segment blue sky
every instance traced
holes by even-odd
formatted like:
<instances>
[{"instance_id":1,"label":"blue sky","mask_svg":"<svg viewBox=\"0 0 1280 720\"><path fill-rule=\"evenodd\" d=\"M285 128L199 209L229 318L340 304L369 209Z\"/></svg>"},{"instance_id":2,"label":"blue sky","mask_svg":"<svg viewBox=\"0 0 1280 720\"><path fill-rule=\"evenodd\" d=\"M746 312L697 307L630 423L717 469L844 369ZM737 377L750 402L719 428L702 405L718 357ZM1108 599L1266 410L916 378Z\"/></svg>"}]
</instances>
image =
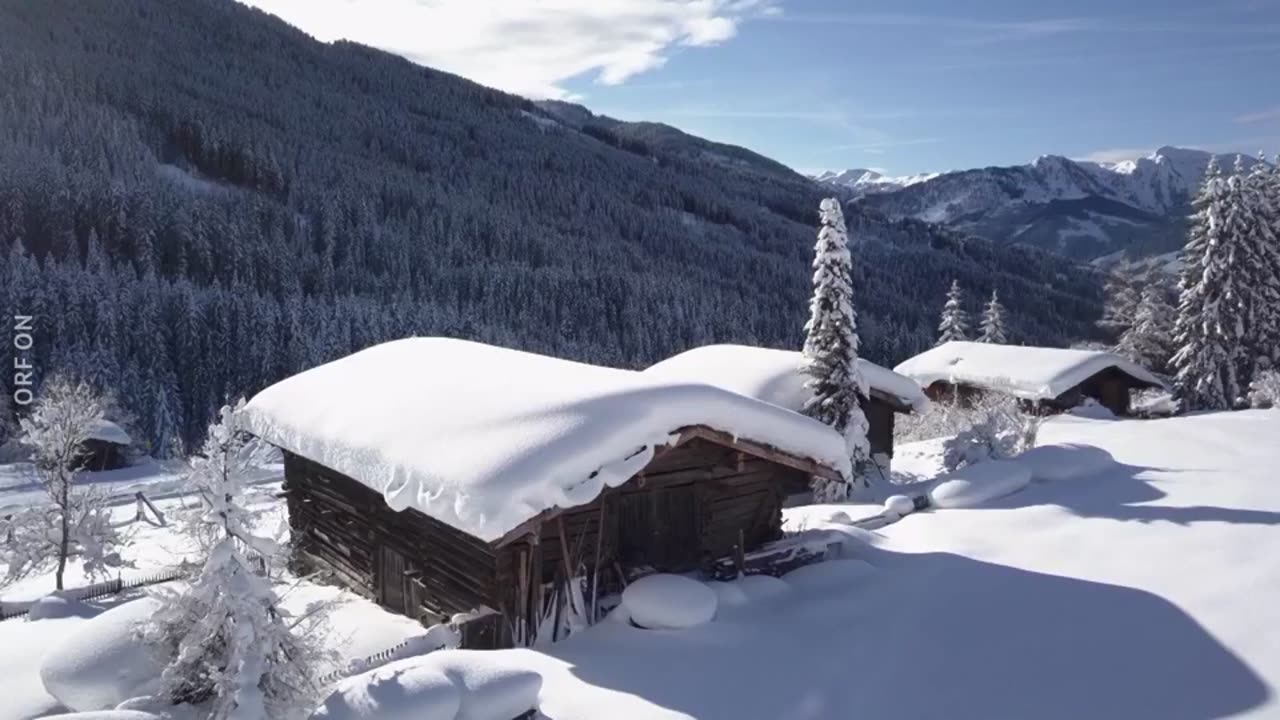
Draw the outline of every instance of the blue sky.
<instances>
[{"instance_id":1,"label":"blue sky","mask_svg":"<svg viewBox=\"0 0 1280 720\"><path fill-rule=\"evenodd\" d=\"M1165 143L1221 151L1280 152L1280 0L1082 0L1075 2L927 0L896 2L882 0L442 0L325 0L246 0L286 19L321 39L350 38L523 95L570 99L620 119L665 121L692 133L745 146L802 170L872 166L896 174L1027 162L1045 152L1079 158L1118 159L1142 155Z\"/></svg>"}]
</instances>

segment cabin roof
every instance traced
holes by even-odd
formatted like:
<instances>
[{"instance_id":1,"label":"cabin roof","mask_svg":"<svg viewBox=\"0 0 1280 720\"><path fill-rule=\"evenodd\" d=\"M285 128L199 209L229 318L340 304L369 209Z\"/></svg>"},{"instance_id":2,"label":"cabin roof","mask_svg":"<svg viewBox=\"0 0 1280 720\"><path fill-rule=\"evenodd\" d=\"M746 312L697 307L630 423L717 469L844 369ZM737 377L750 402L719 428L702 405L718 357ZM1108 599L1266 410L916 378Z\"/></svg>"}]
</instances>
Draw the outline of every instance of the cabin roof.
<instances>
[{"instance_id":1,"label":"cabin roof","mask_svg":"<svg viewBox=\"0 0 1280 720\"><path fill-rule=\"evenodd\" d=\"M394 510L412 508L480 539L491 542L543 511L589 504L605 487L621 485L646 466L657 448L676 442L683 428L702 427L759 444L847 475L850 469L845 441L836 431L810 418L707 384L667 380L642 373L606 368L454 339L411 338L378 345L286 379L260 392L244 409L245 429L265 440L342 473L380 493Z\"/></svg>"},{"instance_id":2,"label":"cabin roof","mask_svg":"<svg viewBox=\"0 0 1280 720\"><path fill-rule=\"evenodd\" d=\"M99 419L92 423L86 436L86 440L96 440L108 443L127 446L132 444L132 439L125 430L115 423L104 419Z\"/></svg>"},{"instance_id":3,"label":"cabin roof","mask_svg":"<svg viewBox=\"0 0 1280 720\"><path fill-rule=\"evenodd\" d=\"M1051 348L954 341L934 348L909 359L898 365L894 371L914 379L921 385L926 387L936 382L964 385L1005 392L1025 399L1042 400L1056 398L1101 372L1112 368L1132 379L1134 385L1142 387L1164 387L1163 383L1144 368L1116 354L1103 351Z\"/></svg>"},{"instance_id":4,"label":"cabin roof","mask_svg":"<svg viewBox=\"0 0 1280 720\"><path fill-rule=\"evenodd\" d=\"M660 362L645 370L644 374L671 380L707 383L799 413L812 395L804 386L806 378L800 371L802 356L800 352L729 344L718 344L694 348ZM869 395L884 401L899 412L923 412L929 407L929 401L916 381L860 357L858 366L866 382Z\"/></svg>"}]
</instances>

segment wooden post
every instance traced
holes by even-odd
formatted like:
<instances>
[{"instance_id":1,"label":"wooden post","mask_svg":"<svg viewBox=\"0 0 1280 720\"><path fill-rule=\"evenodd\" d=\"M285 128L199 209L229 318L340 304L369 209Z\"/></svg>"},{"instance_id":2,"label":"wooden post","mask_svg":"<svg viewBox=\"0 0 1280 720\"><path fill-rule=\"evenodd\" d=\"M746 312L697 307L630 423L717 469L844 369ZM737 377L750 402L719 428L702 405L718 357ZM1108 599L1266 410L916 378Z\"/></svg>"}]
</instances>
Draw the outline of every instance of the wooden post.
<instances>
[{"instance_id":1,"label":"wooden post","mask_svg":"<svg viewBox=\"0 0 1280 720\"><path fill-rule=\"evenodd\" d=\"M598 604L600 563L602 558L606 510L607 494L602 493L600 497L600 511L597 528L597 541L593 565L591 595L591 604L588 622L594 625L598 614Z\"/></svg>"},{"instance_id":2,"label":"wooden post","mask_svg":"<svg viewBox=\"0 0 1280 720\"><path fill-rule=\"evenodd\" d=\"M567 588L574 576L569 554L569 549L566 537L566 527L562 516L556 518L559 535L559 542L562 554L562 563L565 576L565 587ZM568 603L571 610L577 612L571 592L568 597Z\"/></svg>"},{"instance_id":3,"label":"wooden post","mask_svg":"<svg viewBox=\"0 0 1280 720\"><path fill-rule=\"evenodd\" d=\"M745 569L745 539L743 529L738 529L738 542L735 548L735 562L737 574L742 577Z\"/></svg>"}]
</instances>

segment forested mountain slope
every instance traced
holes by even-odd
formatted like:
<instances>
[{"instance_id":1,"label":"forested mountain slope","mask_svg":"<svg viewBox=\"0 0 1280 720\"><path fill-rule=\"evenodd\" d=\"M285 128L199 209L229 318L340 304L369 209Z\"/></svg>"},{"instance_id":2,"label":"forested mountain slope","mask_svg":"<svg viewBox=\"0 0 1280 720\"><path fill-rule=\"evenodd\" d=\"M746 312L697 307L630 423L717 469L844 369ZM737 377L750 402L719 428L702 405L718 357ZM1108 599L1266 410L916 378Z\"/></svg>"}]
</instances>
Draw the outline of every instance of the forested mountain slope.
<instances>
[{"instance_id":1,"label":"forested mountain slope","mask_svg":"<svg viewBox=\"0 0 1280 720\"><path fill-rule=\"evenodd\" d=\"M0 301L10 313L36 315L37 346L25 355L42 375L69 368L116 392L137 418L135 432L157 446L197 438L217 402L377 341L418 333L454 335L602 363L634 367L704 342L725 341L798 346L805 317L818 200L830 190L751 152L693 138L665 125L628 123L542 106L351 43L321 44L274 18L228 0L0 0ZM888 365L931 343L937 307L952 276L979 298L998 287L1018 340L1059 343L1089 334L1101 307L1100 281L1092 272L1036 251L998 248L913 221L890 222L868 209L850 212L851 236L859 242L857 287L865 354Z\"/></svg>"}]
</instances>

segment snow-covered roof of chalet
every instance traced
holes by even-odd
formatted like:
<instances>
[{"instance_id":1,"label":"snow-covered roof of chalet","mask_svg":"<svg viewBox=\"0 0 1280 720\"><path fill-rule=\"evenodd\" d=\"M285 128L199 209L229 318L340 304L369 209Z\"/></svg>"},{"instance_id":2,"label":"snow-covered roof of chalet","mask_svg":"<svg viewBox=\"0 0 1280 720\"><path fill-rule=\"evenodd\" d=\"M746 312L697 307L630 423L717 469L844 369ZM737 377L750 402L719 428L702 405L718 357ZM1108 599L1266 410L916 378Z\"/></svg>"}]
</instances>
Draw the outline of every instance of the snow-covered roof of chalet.
<instances>
[{"instance_id":1,"label":"snow-covered roof of chalet","mask_svg":"<svg viewBox=\"0 0 1280 720\"><path fill-rule=\"evenodd\" d=\"M800 373L802 357L800 352L740 345L719 344L694 348L662 361L643 371L646 375L690 382L704 382L797 412L801 410L811 394L804 386L806 377ZM871 394L881 396L899 406L922 412L928 408L929 401L916 381L864 359L859 359L859 367Z\"/></svg>"},{"instance_id":2,"label":"snow-covered roof of chalet","mask_svg":"<svg viewBox=\"0 0 1280 720\"><path fill-rule=\"evenodd\" d=\"M670 381L642 373L600 367L466 341L441 338L410 338L378 345L283 380L257 394L244 409L245 429L269 442L338 471L379 492L393 509L413 508L484 541L496 540L544 510L589 504L606 486L619 486L647 465L656 447L672 443L681 427L704 426L848 474L849 464L845 441L832 429L810 418L706 384Z\"/></svg>"},{"instance_id":3,"label":"snow-covered roof of chalet","mask_svg":"<svg viewBox=\"0 0 1280 720\"><path fill-rule=\"evenodd\" d=\"M1005 345L973 342L951 341L911 358L896 366L895 371L912 378L925 387L939 381L1004 391L1019 397L1036 400L1055 398L1103 370L1114 367L1144 385L1163 387L1163 383L1145 369L1114 353L1101 351Z\"/></svg>"},{"instance_id":4,"label":"snow-covered roof of chalet","mask_svg":"<svg viewBox=\"0 0 1280 720\"><path fill-rule=\"evenodd\" d=\"M96 440L109 443L128 446L132 444L132 440L125 430L115 423L104 419L100 419L92 423L85 437L89 440Z\"/></svg>"}]
</instances>

